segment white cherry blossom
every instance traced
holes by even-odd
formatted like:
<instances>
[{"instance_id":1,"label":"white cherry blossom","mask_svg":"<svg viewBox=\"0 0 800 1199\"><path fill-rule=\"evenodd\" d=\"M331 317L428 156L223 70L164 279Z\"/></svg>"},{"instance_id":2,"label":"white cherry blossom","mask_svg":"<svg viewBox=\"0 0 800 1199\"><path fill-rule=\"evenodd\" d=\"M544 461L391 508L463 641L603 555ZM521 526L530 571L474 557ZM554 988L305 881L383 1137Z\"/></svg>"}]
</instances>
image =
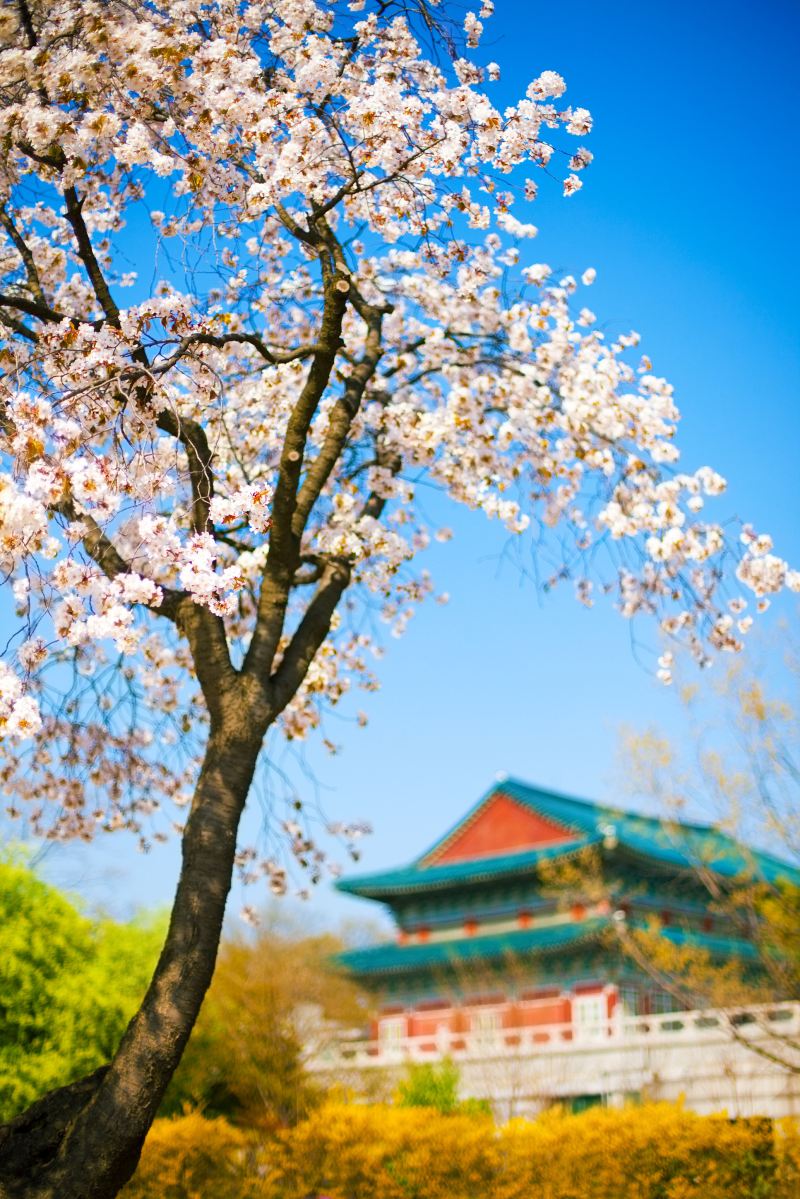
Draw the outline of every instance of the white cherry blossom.
<instances>
[{"instance_id":1,"label":"white cherry blossom","mask_svg":"<svg viewBox=\"0 0 800 1199\"><path fill-rule=\"evenodd\" d=\"M416 500L421 480L495 521L512 537L535 536L549 586L569 577L586 606L613 589L622 614L649 613L705 663L712 648L737 648L751 618L727 610L726 578L735 579L759 601L799 581L765 536L746 529L738 546L701 512L726 484L710 467L680 471L673 389L645 360L632 361L639 334L607 338L580 294L596 280L594 267L560 278L524 254L524 242L538 233L530 208L558 153L570 163L563 193L576 193L593 154L570 140L592 130L589 110L562 102L567 82L552 69L540 72L517 103L498 110L484 86L500 73L477 52L491 2L463 16L463 34L412 5L214 0L199 13L191 1L60 0L33 7L33 27L5 16L0 131L9 150L0 169L0 333L2 340L0 555L21 623L2 676L4 732L30 746L24 761L14 749L0 776L5 792L28 797L33 828L49 835L89 837L102 828L144 829L155 812L184 806L213 703L195 625L223 630L218 651L245 680L258 667L268 721L290 739L304 738L355 685L373 689L382 628L397 636L435 585L416 562L433 535ZM592 582L584 562L602 544L609 570Z\"/></svg>"}]
</instances>

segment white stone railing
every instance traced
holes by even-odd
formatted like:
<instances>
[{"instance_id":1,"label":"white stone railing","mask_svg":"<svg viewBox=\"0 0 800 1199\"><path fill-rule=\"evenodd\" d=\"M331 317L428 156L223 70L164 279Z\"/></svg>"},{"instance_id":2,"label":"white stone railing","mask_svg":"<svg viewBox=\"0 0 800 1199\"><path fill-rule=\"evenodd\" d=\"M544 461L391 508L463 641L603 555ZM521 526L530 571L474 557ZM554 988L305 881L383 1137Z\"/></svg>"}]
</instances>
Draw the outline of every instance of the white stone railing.
<instances>
[{"instance_id":1,"label":"white stone railing","mask_svg":"<svg viewBox=\"0 0 800 1199\"><path fill-rule=\"evenodd\" d=\"M313 1070L352 1069L393 1066L411 1062L434 1061L446 1055L460 1061L512 1056L611 1050L617 1051L623 1047L682 1045L726 1041L737 1039L800 1038L800 1002L785 1002L779 1004L721 1011L691 1011L632 1017L615 1017L594 1025L582 1026L566 1023L459 1033L442 1029L433 1034L380 1041L371 1041L354 1037L331 1042L311 1054L307 1064Z\"/></svg>"}]
</instances>

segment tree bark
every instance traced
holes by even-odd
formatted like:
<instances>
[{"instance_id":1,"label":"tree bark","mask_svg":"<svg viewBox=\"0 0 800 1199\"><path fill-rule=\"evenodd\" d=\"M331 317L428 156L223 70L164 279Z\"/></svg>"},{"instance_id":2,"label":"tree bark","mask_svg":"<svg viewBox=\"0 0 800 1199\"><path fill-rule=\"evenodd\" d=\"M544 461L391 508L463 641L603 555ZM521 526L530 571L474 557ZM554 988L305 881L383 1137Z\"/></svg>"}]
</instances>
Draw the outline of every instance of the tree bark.
<instances>
[{"instance_id":1,"label":"tree bark","mask_svg":"<svg viewBox=\"0 0 800 1199\"><path fill-rule=\"evenodd\" d=\"M0 1131L0 1199L113 1199L135 1170L145 1137L185 1047L213 974L233 869L238 827L267 725L265 720L257 730L242 712L211 731L182 845L182 866L166 940L146 996L129 1025L111 1065L88 1078L52 1093Z\"/></svg>"}]
</instances>

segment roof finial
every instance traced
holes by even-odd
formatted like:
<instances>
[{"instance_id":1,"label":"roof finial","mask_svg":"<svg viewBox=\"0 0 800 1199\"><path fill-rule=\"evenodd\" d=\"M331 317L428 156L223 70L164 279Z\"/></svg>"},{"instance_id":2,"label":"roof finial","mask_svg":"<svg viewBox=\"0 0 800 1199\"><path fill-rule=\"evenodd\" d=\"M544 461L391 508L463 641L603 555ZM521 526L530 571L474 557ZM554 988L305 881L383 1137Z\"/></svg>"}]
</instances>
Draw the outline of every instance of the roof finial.
<instances>
[{"instance_id":1,"label":"roof finial","mask_svg":"<svg viewBox=\"0 0 800 1199\"><path fill-rule=\"evenodd\" d=\"M617 847L618 841L616 826L612 823L605 823L599 825L598 831L603 835L603 844L605 848L611 850Z\"/></svg>"}]
</instances>

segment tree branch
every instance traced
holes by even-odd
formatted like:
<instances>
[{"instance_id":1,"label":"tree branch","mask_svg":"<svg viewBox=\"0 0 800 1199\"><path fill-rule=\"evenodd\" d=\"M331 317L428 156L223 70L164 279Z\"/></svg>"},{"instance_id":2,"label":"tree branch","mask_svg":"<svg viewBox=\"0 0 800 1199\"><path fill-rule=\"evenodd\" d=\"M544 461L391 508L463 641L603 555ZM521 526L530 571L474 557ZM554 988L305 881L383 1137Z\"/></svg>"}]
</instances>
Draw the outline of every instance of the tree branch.
<instances>
[{"instance_id":1,"label":"tree branch","mask_svg":"<svg viewBox=\"0 0 800 1199\"><path fill-rule=\"evenodd\" d=\"M79 199L76 188L73 184L65 189L66 215L75 235L80 257L83 262L99 304L107 319L113 326L119 327L119 309L111 294L110 290L95 255L90 236L82 214L83 200Z\"/></svg>"},{"instance_id":2,"label":"tree branch","mask_svg":"<svg viewBox=\"0 0 800 1199\"><path fill-rule=\"evenodd\" d=\"M0 221L17 250L24 265L30 289L39 302L46 305L46 297L40 279L33 254L29 247L15 225L13 220L4 207L0 207Z\"/></svg>"},{"instance_id":3,"label":"tree branch","mask_svg":"<svg viewBox=\"0 0 800 1199\"><path fill-rule=\"evenodd\" d=\"M67 319L74 324L90 324L94 327L98 327L96 322L85 322L77 318L59 312L51 307L43 300L34 301L22 296L9 293L0 293L0 307L11 308L50 323L57 323Z\"/></svg>"},{"instance_id":4,"label":"tree branch","mask_svg":"<svg viewBox=\"0 0 800 1199\"><path fill-rule=\"evenodd\" d=\"M91 515L77 511L73 498L67 497L54 506L53 510L71 521L81 522L87 530L82 539L82 543L87 552L108 578L113 579L121 575L135 573L132 567L119 551L111 539ZM165 616L174 622L177 618L179 605L189 598L187 593L156 583L160 588L163 596L161 605L157 608L149 608L149 610Z\"/></svg>"},{"instance_id":5,"label":"tree branch","mask_svg":"<svg viewBox=\"0 0 800 1199\"><path fill-rule=\"evenodd\" d=\"M321 450L309 467L299 492L292 520L292 531L297 540L301 538L310 514L343 450L353 421L358 411L366 388L375 373L383 352L381 341L382 312L371 308L368 313L368 329L365 352L347 380L343 394L334 404Z\"/></svg>"},{"instance_id":6,"label":"tree branch","mask_svg":"<svg viewBox=\"0 0 800 1199\"><path fill-rule=\"evenodd\" d=\"M27 340L37 344L39 339L36 333L21 321L5 313L0 312L0 323Z\"/></svg>"},{"instance_id":7,"label":"tree branch","mask_svg":"<svg viewBox=\"0 0 800 1199\"><path fill-rule=\"evenodd\" d=\"M184 593L172 592L160 610L175 622L189 642L195 670L212 718L222 710L223 697L237 681L237 673L232 666L222 619ZM192 527L199 532L210 529L209 508L213 492L212 455L205 431L197 421L181 418L165 408L155 416L158 427L180 441L187 453L192 491ZM120 328L119 312L95 254L82 212L82 204L75 186L65 189L66 212L76 240L79 256L87 272L95 295L108 323ZM105 533L93 522L86 544L87 550L111 577L129 569ZM152 377L145 348L140 346L133 351L134 360ZM58 149L54 165L64 165L63 152ZM78 516L73 507L61 510L74 513L73 519ZM48 310L45 319L53 319Z\"/></svg>"},{"instance_id":8,"label":"tree branch","mask_svg":"<svg viewBox=\"0 0 800 1199\"><path fill-rule=\"evenodd\" d=\"M156 421L158 428L176 438L186 449L192 490L192 526L195 532L211 532L210 503L214 493L214 480L211 466L213 455L204 429L197 421L180 417L168 409L163 409L157 414Z\"/></svg>"},{"instance_id":9,"label":"tree branch","mask_svg":"<svg viewBox=\"0 0 800 1199\"><path fill-rule=\"evenodd\" d=\"M327 560L317 590L293 636L271 681L271 706L276 716L293 697L305 677L309 667L330 629L331 619L342 595L350 582L352 567L346 559L339 558Z\"/></svg>"},{"instance_id":10,"label":"tree branch","mask_svg":"<svg viewBox=\"0 0 800 1199\"><path fill-rule=\"evenodd\" d=\"M196 601L186 592L156 584L161 587L163 595L161 606L149 610L170 619L187 639L192 655L195 671L212 719L221 719L227 695L236 687L238 676L231 663L224 624L221 618ZM131 568L110 539L93 518L77 512L70 498L59 505L58 510L69 519L83 521L89 528L82 541L88 553L110 579L131 572Z\"/></svg>"},{"instance_id":11,"label":"tree branch","mask_svg":"<svg viewBox=\"0 0 800 1199\"><path fill-rule=\"evenodd\" d=\"M245 673L268 679L273 658L279 642L292 581L298 564L300 540L292 527L308 433L315 412L328 384L341 340L341 330L351 282L341 272L322 269L327 275L324 288L324 304L317 350L313 356L305 383L289 419L282 449L272 507L272 521L270 542L259 601L256 625L243 668Z\"/></svg>"},{"instance_id":12,"label":"tree branch","mask_svg":"<svg viewBox=\"0 0 800 1199\"><path fill-rule=\"evenodd\" d=\"M319 345L303 346L291 351L271 351L261 337L252 333L229 333L220 335L198 332L189 335L182 339L174 353L164 360L153 365L152 373L161 374L175 366L193 345L207 345L218 348L223 348L230 344L244 344L252 346L267 363L274 365L287 363L308 358L319 351Z\"/></svg>"}]
</instances>

